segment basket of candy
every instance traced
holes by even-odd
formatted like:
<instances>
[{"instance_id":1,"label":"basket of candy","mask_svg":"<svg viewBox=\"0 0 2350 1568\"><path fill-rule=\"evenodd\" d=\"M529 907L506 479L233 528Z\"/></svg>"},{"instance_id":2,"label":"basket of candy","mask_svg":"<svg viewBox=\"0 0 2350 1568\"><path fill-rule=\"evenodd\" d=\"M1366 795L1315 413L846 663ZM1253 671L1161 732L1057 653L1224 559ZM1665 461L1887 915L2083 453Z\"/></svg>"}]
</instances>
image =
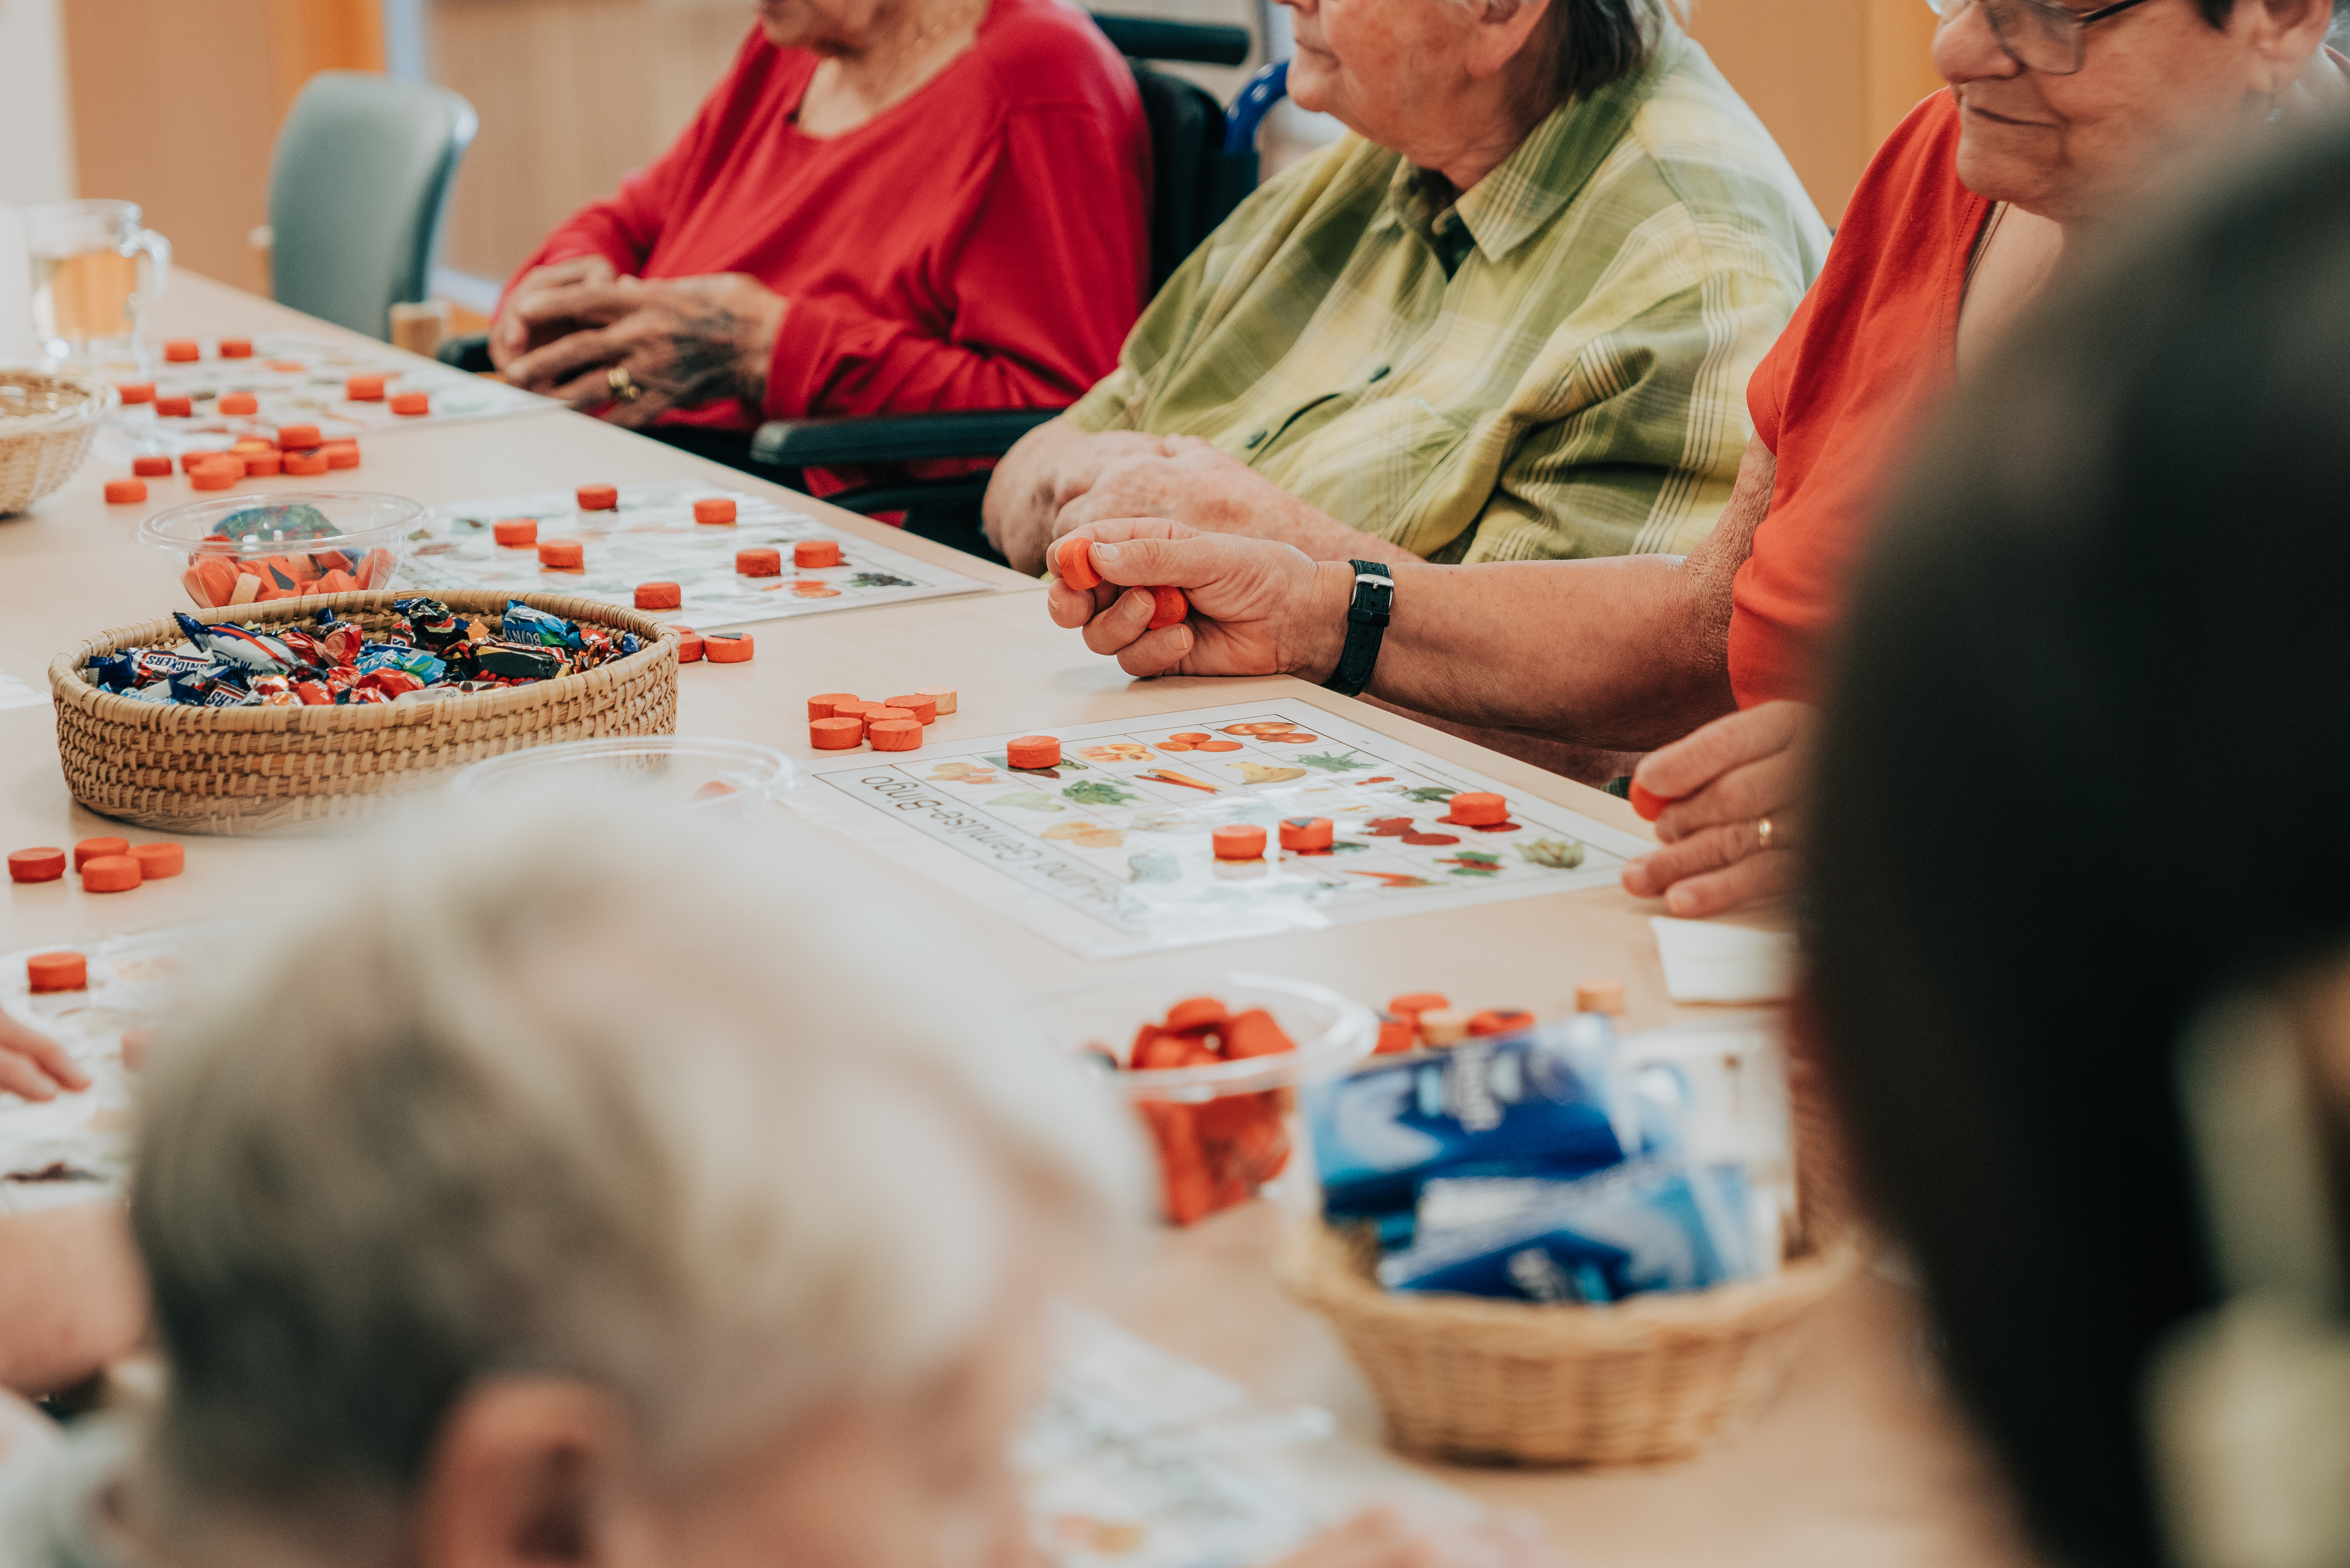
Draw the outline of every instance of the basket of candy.
<instances>
[{"instance_id":1,"label":"basket of candy","mask_svg":"<svg viewBox=\"0 0 2350 1568\"><path fill-rule=\"evenodd\" d=\"M265 496L251 494L213 498L162 511L143 521L138 532L142 542L169 551L182 567L182 581L192 602L207 611L294 597L389 587L426 510L415 502L386 494L352 492L316 492Z\"/></svg>"},{"instance_id":2,"label":"basket of candy","mask_svg":"<svg viewBox=\"0 0 2350 1568\"><path fill-rule=\"evenodd\" d=\"M82 462L103 419L120 400L114 388L91 379L23 369L0 370L0 516L20 511L63 484Z\"/></svg>"},{"instance_id":3,"label":"basket of candy","mask_svg":"<svg viewBox=\"0 0 2350 1568\"><path fill-rule=\"evenodd\" d=\"M1394 1442L1409 1450L1470 1462L1640 1464L1684 1460L1739 1428L1773 1397L1819 1304L1856 1270L1859 1251L1846 1235L1808 1233L1794 1227L1784 1069L1776 1039L1757 1029L1669 1032L1617 1041L1606 1017L1589 1012L1561 1023L1387 1057L1313 1094L1309 1115L1325 1193L1325 1212L1292 1231L1279 1265L1284 1288L1329 1322L1378 1399Z\"/></svg>"},{"instance_id":4,"label":"basket of candy","mask_svg":"<svg viewBox=\"0 0 2350 1568\"><path fill-rule=\"evenodd\" d=\"M464 589L430 599L379 590L280 600L198 618L187 614L102 632L51 662L62 771L75 798L92 811L170 831L252 835L347 819L368 811L383 796L444 783L452 771L512 750L586 738L671 732L675 722L678 637L650 616L567 596Z\"/></svg>"},{"instance_id":5,"label":"basket of candy","mask_svg":"<svg viewBox=\"0 0 2350 1568\"><path fill-rule=\"evenodd\" d=\"M1272 976L1221 971L1158 981L1125 980L1082 987L1048 999L1037 1008L1036 1023L1048 1043L1090 1056L1136 1109L1159 1156L1164 1214L1171 1222L1185 1226L1269 1190L1310 1208L1315 1192L1295 1086L1347 1069L1372 1051L1377 1022L1367 1009L1326 988Z\"/></svg>"}]
</instances>

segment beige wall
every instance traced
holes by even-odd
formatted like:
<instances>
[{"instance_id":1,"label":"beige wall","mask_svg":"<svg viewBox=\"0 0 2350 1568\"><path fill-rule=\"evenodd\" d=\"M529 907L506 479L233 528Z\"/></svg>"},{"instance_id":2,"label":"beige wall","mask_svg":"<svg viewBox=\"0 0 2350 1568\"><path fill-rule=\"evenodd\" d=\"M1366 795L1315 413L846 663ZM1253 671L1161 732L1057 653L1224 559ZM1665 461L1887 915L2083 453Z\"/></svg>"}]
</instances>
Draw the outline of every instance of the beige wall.
<instances>
[{"instance_id":1,"label":"beige wall","mask_svg":"<svg viewBox=\"0 0 2350 1568\"><path fill-rule=\"evenodd\" d=\"M265 219L268 167L277 125L303 81L322 68L382 68L382 33L377 0L65 0L63 12L80 194L137 201L152 226L171 238L183 265L240 286L249 277L245 234Z\"/></svg>"}]
</instances>

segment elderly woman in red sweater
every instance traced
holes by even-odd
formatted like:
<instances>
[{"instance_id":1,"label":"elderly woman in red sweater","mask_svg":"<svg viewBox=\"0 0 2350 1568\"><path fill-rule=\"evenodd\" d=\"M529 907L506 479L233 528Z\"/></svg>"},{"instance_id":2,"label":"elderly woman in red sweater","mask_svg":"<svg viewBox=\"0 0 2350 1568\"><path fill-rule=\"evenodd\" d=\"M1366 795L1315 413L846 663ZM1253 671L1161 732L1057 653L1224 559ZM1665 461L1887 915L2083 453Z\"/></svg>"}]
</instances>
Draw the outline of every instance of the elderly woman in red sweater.
<instances>
[{"instance_id":1,"label":"elderly woman in red sweater","mask_svg":"<svg viewBox=\"0 0 2350 1568\"><path fill-rule=\"evenodd\" d=\"M1147 294L1148 132L1129 69L1083 12L1063 0L760 0L758 25L692 122L658 161L561 224L510 283L491 331L491 357L509 380L629 425L750 429L764 419L1067 403L1110 369Z\"/></svg>"}]
</instances>

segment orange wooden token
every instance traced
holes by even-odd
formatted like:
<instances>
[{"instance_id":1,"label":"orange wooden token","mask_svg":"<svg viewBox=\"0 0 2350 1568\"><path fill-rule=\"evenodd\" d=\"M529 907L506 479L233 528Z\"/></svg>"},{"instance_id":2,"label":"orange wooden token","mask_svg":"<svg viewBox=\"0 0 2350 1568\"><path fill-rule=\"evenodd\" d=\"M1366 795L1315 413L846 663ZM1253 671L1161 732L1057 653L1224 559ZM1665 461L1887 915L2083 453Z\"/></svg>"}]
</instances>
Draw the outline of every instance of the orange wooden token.
<instances>
[{"instance_id":1,"label":"orange wooden token","mask_svg":"<svg viewBox=\"0 0 2350 1568\"><path fill-rule=\"evenodd\" d=\"M1668 798L1656 794L1635 780L1629 784L1628 799L1636 814L1645 820L1655 822L1671 803Z\"/></svg>"},{"instance_id":2,"label":"orange wooden token","mask_svg":"<svg viewBox=\"0 0 2350 1568\"><path fill-rule=\"evenodd\" d=\"M674 609L681 607L681 586L674 582L650 582L637 585L634 591L634 605L637 609L654 610Z\"/></svg>"},{"instance_id":3,"label":"orange wooden token","mask_svg":"<svg viewBox=\"0 0 2350 1568\"><path fill-rule=\"evenodd\" d=\"M274 477L281 474L284 459L283 454L274 450L242 454L246 475L250 477Z\"/></svg>"},{"instance_id":4,"label":"orange wooden token","mask_svg":"<svg viewBox=\"0 0 2350 1568\"><path fill-rule=\"evenodd\" d=\"M1062 748L1058 738L1047 735L1031 735L1012 740L1007 746L1007 763L1011 768L1035 770L1058 767L1061 761Z\"/></svg>"},{"instance_id":5,"label":"orange wooden token","mask_svg":"<svg viewBox=\"0 0 2350 1568\"><path fill-rule=\"evenodd\" d=\"M141 478L109 480L104 486L104 500L109 504L142 503L148 499L148 487Z\"/></svg>"},{"instance_id":6,"label":"orange wooden token","mask_svg":"<svg viewBox=\"0 0 2350 1568\"><path fill-rule=\"evenodd\" d=\"M168 477L175 471L171 458L158 454L151 454L133 458L133 474L142 477Z\"/></svg>"},{"instance_id":7,"label":"orange wooden token","mask_svg":"<svg viewBox=\"0 0 2350 1568\"><path fill-rule=\"evenodd\" d=\"M245 476L243 462L231 460L199 464L189 475L191 487L197 490L224 490L234 487Z\"/></svg>"},{"instance_id":8,"label":"orange wooden token","mask_svg":"<svg viewBox=\"0 0 2350 1568\"><path fill-rule=\"evenodd\" d=\"M704 656L704 639L691 628L680 626L670 628L680 635L678 659L681 664L702 661Z\"/></svg>"},{"instance_id":9,"label":"orange wooden token","mask_svg":"<svg viewBox=\"0 0 2350 1568\"><path fill-rule=\"evenodd\" d=\"M917 688L916 695L931 699L935 706L935 712L940 715L949 715L958 711L958 689L950 687Z\"/></svg>"},{"instance_id":10,"label":"orange wooden token","mask_svg":"<svg viewBox=\"0 0 2350 1568\"><path fill-rule=\"evenodd\" d=\"M755 645L751 635L735 632L704 633L704 658L712 662L740 662L752 660Z\"/></svg>"},{"instance_id":11,"label":"orange wooden token","mask_svg":"<svg viewBox=\"0 0 2350 1568\"><path fill-rule=\"evenodd\" d=\"M1156 629L1179 624L1188 618L1191 604L1181 589L1170 587L1156 587L1149 590L1153 594L1155 602L1153 613L1148 624L1148 629Z\"/></svg>"},{"instance_id":12,"label":"orange wooden token","mask_svg":"<svg viewBox=\"0 0 2350 1568\"><path fill-rule=\"evenodd\" d=\"M255 414L258 409L257 400L253 394L244 392L229 392L222 395L216 402L216 412L227 416L240 416Z\"/></svg>"},{"instance_id":13,"label":"orange wooden token","mask_svg":"<svg viewBox=\"0 0 2350 1568\"><path fill-rule=\"evenodd\" d=\"M36 993L87 990L87 959L81 952L54 951L29 956L26 961L29 989Z\"/></svg>"},{"instance_id":14,"label":"orange wooden token","mask_svg":"<svg viewBox=\"0 0 2350 1568\"><path fill-rule=\"evenodd\" d=\"M184 848L178 842L156 841L138 845L131 849L130 857L137 862L143 880L161 879L181 875L184 868Z\"/></svg>"},{"instance_id":15,"label":"orange wooden token","mask_svg":"<svg viewBox=\"0 0 2350 1568\"><path fill-rule=\"evenodd\" d=\"M582 570L584 560L584 544L577 539L546 539L538 542L536 547L537 559L543 567L566 570Z\"/></svg>"},{"instance_id":16,"label":"orange wooden token","mask_svg":"<svg viewBox=\"0 0 2350 1568\"><path fill-rule=\"evenodd\" d=\"M536 545L538 533L537 520L530 518L495 520L492 525L495 545L511 547Z\"/></svg>"},{"instance_id":17,"label":"orange wooden token","mask_svg":"<svg viewBox=\"0 0 2350 1568\"><path fill-rule=\"evenodd\" d=\"M577 487L576 496L578 508L583 511L603 511L617 510L619 504L619 493L617 487L609 484L587 484Z\"/></svg>"},{"instance_id":18,"label":"orange wooden token","mask_svg":"<svg viewBox=\"0 0 2350 1568\"><path fill-rule=\"evenodd\" d=\"M392 395L389 400L388 405L391 412L400 416L421 416L429 413L431 409L429 394L420 391L408 391Z\"/></svg>"},{"instance_id":19,"label":"orange wooden token","mask_svg":"<svg viewBox=\"0 0 2350 1568\"><path fill-rule=\"evenodd\" d=\"M1325 817L1301 817L1283 820L1279 826L1279 842L1283 849L1298 853L1312 853L1329 850L1334 843L1335 831L1332 820Z\"/></svg>"},{"instance_id":20,"label":"orange wooden token","mask_svg":"<svg viewBox=\"0 0 2350 1568\"><path fill-rule=\"evenodd\" d=\"M1166 1030L1179 1033L1215 1027L1225 1023L1230 1016L1226 1005L1216 998L1201 996L1180 1000L1168 1011L1163 1026Z\"/></svg>"},{"instance_id":21,"label":"orange wooden token","mask_svg":"<svg viewBox=\"0 0 2350 1568\"><path fill-rule=\"evenodd\" d=\"M856 719L860 726L860 732L870 713L886 705L856 698L846 701L836 701L833 709L833 717Z\"/></svg>"},{"instance_id":22,"label":"orange wooden token","mask_svg":"<svg viewBox=\"0 0 2350 1568\"><path fill-rule=\"evenodd\" d=\"M773 548L750 548L738 551L735 560L735 570L741 575L755 577L780 576L783 569L780 552Z\"/></svg>"},{"instance_id":23,"label":"orange wooden token","mask_svg":"<svg viewBox=\"0 0 2350 1568\"><path fill-rule=\"evenodd\" d=\"M691 506L696 524L723 525L735 524L737 518L737 502L727 498L704 498L696 500Z\"/></svg>"},{"instance_id":24,"label":"orange wooden token","mask_svg":"<svg viewBox=\"0 0 2350 1568\"><path fill-rule=\"evenodd\" d=\"M1449 803L1450 810L1444 820L1460 825L1476 826L1497 825L1507 820L1506 800L1502 794L1481 792L1471 792L1453 794Z\"/></svg>"},{"instance_id":25,"label":"orange wooden token","mask_svg":"<svg viewBox=\"0 0 2350 1568\"><path fill-rule=\"evenodd\" d=\"M1450 999L1442 993L1427 992L1400 995L1389 1001L1387 1011L1392 1014L1415 1019L1422 1012L1450 1008Z\"/></svg>"},{"instance_id":26,"label":"orange wooden token","mask_svg":"<svg viewBox=\"0 0 2350 1568\"><path fill-rule=\"evenodd\" d=\"M126 406L135 406L153 402L157 390L152 383L117 383L117 389L122 404Z\"/></svg>"},{"instance_id":27,"label":"orange wooden token","mask_svg":"<svg viewBox=\"0 0 2350 1568\"><path fill-rule=\"evenodd\" d=\"M838 541L827 539L796 541L794 545L794 566L799 569L819 569L840 566L842 558Z\"/></svg>"},{"instance_id":28,"label":"orange wooden token","mask_svg":"<svg viewBox=\"0 0 2350 1568\"><path fill-rule=\"evenodd\" d=\"M813 720L835 717L837 705L843 703L853 703L860 701L854 693L832 692L814 695L806 699L808 719Z\"/></svg>"},{"instance_id":29,"label":"orange wooden token","mask_svg":"<svg viewBox=\"0 0 2350 1568\"><path fill-rule=\"evenodd\" d=\"M894 719L869 722L867 727L867 739L875 749L880 751L909 751L920 748L922 737L922 725L910 719Z\"/></svg>"},{"instance_id":30,"label":"orange wooden token","mask_svg":"<svg viewBox=\"0 0 2350 1568\"><path fill-rule=\"evenodd\" d=\"M248 338L223 338L218 341L217 349L219 356L225 358L248 358L254 357L254 346Z\"/></svg>"},{"instance_id":31,"label":"orange wooden token","mask_svg":"<svg viewBox=\"0 0 2350 1568\"><path fill-rule=\"evenodd\" d=\"M127 853L93 857L81 867L82 886L87 892L116 892L138 888L142 878L139 862Z\"/></svg>"},{"instance_id":32,"label":"orange wooden token","mask_svg":"<svg viewBox=\"0 0 2350 1568\"><path fill-rule=\"evenodd\" d=\"M904 710L920 723L926 725L934 722L937 713L935 700L919 693L892 697L883 700L889 708Z\"/></svg>"},{"instance_id":33,"label":"orange wooden token","mask_svg":"<svg viewBox=\"0 0 2350 1568\"><path fill-rule=\"evenodd\" d=\"M816 749L832 750L855 749L863 742L865 727L860 720L845 717L826 717L810 720L810 744Z\"/></svg>"},{"instance_id":34,"label":"orange wooden token","mask_svg":"<svg viewBox=\"0 0 2350 1568\"><path fill-rule=\"evenodd\" d=\"M877 724L887 722L919 722L911 711L884 703L871 708L862 715L869 732Z\"/></svg>"},{"instance_id":35,"label":"orange wooden token","mask_svg":"<svg viewBox=\"0 0 2350 1568\"><path fill-rule=\"evenodd\" d=\"M218 458L224 458L230 455L225 449L205 449L182 452L180 461L183 472L192 472L200 463Z\"/></svg>"},{"instance_id":36,"label":"orange wooden token","mask_svg":"<svg viewBox=\"0 0 2350 1568\"><path fill-rule=\"evenodd\" d=\"M1265 830L1260 826L1242 824L1216 827L1211 834L1214 857L1221 860L1253 860L1263 857L1266 843Z\"/></svg>"},{"instance_id":37,"label":"orange wooden token","mask_svg":"<svg viewBox=\"0 0 2350 1568\"><path fill-rule=\"evenodd\" d=\"M192 417L192 397L182 395L163 395L159 393L155 398L154 404L158 417Z\"/></svg>"},{"instance_id":38,"label":"orange wooden token","mask_svg":"<svg viewBox=\"0 0 2350 1568\"><path fill-rule=\"evenodd\" d=\"M362 374L348 377L346 383L346 399L354 401L380 401L384 400L386 377L380 374Z\"/></svg>"},{"instance_id":39,"label":"orange wooden token","mask_svg":"<svg viewBox=\"0 0 2350 1568\"><path fill-rule=\"evenodd\" d=\"M1056 572L1064 585L1079 591L1087 591L1100 584L1102 578L1091 563L1091 541L1080 537L1073 536L1063 541L1055 547L1054 555Z\"/></svg>"},{"instance_id":40,"label":"orange wooden token","mask_svg":"<svg viewBox=\"0 0 2350 1568\"><path fill-rule=\"evenodd\" d=\"M168 340L164 346L164 357L167 362L181 363L197 361L202 358L200 345L194 340Z\"/></svg>"},{"instance_id":41,"label":"orange wooden token","mask_svg":"<svg viewBox=\"0 0 2350 1568\"><path fill-rule=\"evenodd\" d=\"M1480 1012L1470 1018L1467 1033L1472 1038L1509 1033L1533 1028L1535 1023L1534 1015L1523 1010L1504 1009Z\"/></svg>"},{"instance_id":42,"label":"orange wooden token","mask_svg":"<svg viewBox=\"0 0 2350 1568\"><path fill-rule=\"evenodd\" d=\"M319 427L315 424L286 424L278 427L276 433L276 444L282 450L297 450L316 447L323 444L323 437Z\"/></svg>"},{"instance_id":43,"label":"orange wooden token","mask_svg":"<svg viewBox=\"0 0 2350 1568\"><path fill-rule=\"evenodd\" d=\"M329 462L323 451L306 452L291 452L284 454L282 461L282 471L285 474L312 476L325 473L328 471Z\"/></svg>"},{"instance_id":44,"label":"orange wooden token","mask_svg":"<svg viewBox=\"0 0 2350 1568\"><path fill-rule=\"evenodd\" d=\"M360 453L358 442L347 440L328 442L318 449L330 469L354 468L360 464Z\"/></svg>"},{"instance_id":45,"label":"orange wooden token","mask_svg":"<svg viewBox=\"0 0 2350 1568\"><path fill-rule=\"evenodd\" d=\"M41 846L11 852L8 857L8 868L12 882L36 883L57 879L64 875L68 860L67 851L61 847Z\"/></svg>"}]
</instances>

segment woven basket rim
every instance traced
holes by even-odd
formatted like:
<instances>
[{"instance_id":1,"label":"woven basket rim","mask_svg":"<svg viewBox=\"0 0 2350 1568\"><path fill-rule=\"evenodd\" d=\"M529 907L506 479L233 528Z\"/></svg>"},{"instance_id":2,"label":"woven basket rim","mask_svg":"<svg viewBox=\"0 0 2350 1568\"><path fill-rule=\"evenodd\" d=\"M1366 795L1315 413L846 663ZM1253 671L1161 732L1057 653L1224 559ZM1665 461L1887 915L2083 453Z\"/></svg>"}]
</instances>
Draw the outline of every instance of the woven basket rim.
<instances>
[{"instance_id":1,"label":"woven basket rim","mask_svg":"<svg viewBox=\"0 0 2350 1568\"><path fill-rule=\"evenodd\" d=\"M1308 1216L1293 1227L1277 1272L1285 1290L1304 1305L1419 1334L1447 1332L1478 1336L1488 1348L1523 1354L1586 1353L1617 1344L1743 1332L1795 1315L1825 1298L1856 1272L1864 1254L1856 1237L1847 1233L1808 1242L1773 1275L1692 1292L1647 1293L1605 1306L1536 1303L1444 1293L1388 1292L1359 1266L1365 1253L1358 1228L1342 1229Z\"/></svg>"},{"instance_id":2,"label":"woven basket rim","mask_svg":"<svg viewBox=\"0 0 2350 1568\"><path fill-rule=\"evenodd\" d=\"M350 732L497 717L586 691L590 685L630 677L660 658L663 645L681 642L678 632L643 612L567 595L484 588L431 591L384 588L275 600L224 611L201 611L207 624L266 624L310 618L320 608L354 611L389 609L397 598L435 597L453 609L487 614L499 613L513 600L547 612L635 633L647 641L638 652L593 669L525 685L418 703L375 703L333 706L208 708L148 702L91 685L79 673L92 657L182 637L177 623L168 618L105 629L51 659L49 669L52 695L104 721L177 725L192 730L275 728L296 722Z\"/></svg>"},{"instance_id":3,"label":"woven basket rim","mask_svg":"<svg viewBox=\"0 0 2350 1568\"><path fill-rule=\"evenodd\" d=\"M26 418L21 428L11 429L0 421L0 441L29 441L81 431L98 424L120 401L120 391L112 383L97 377L24 367L0 368L0 383L69 388L81 393L81 406Z\"/></svg>"}]
</instances>

